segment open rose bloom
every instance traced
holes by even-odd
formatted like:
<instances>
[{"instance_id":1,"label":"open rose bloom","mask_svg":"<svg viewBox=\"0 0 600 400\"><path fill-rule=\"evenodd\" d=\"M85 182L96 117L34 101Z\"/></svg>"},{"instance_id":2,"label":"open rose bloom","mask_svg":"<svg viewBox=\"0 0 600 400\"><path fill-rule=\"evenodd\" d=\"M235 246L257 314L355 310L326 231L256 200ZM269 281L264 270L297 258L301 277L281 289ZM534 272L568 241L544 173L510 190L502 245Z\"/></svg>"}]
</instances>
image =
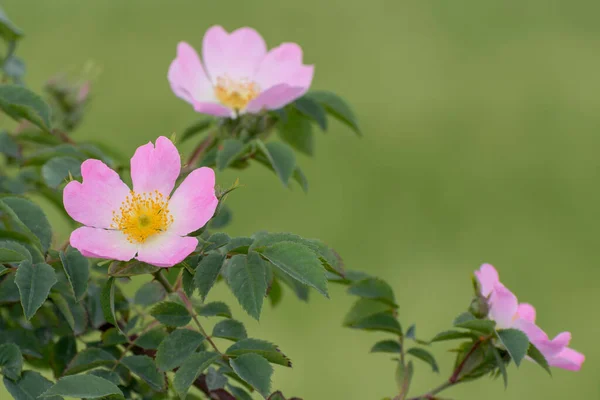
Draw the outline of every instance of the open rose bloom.
<instances>
[{"instance_id":1,"label":"open rose bloom","mask_svg":"<svg viewBox=\"0 0 600 400\"><path fill-rule=\"evenodd\" d=\"M196 51L188 44L182 41L178 46L176 59L171 63L168 73L168 79L172 89L177 96L191 104L197 112L222 117L233 117L245 113L258 113L264 110L278 109L300 97L307 92L313 77L313 66L303 65L302 58L302 49L296 43L284 43L268 52L265 41L253 28L241 28L229 33L220 26L213 26L204 35L202 49L202 63Z\"/></svg>"},{"instance_id":2,"label":"open rose bloom","mask_svg":"<svg viewBox=\"0 0 600 400\"><path fill-rule=\"evenodd\" d=\"M488 298L489 310L488 317L496 323L498 329L514 328L522 331L526 334L530 341L544 356L550 366L575 371L580 369L585 359L584 355L568 347L571 337L569 332L560 333L554 339L550 339L544 331L535 324L536 312L534 307L529 304L523 303L519 304L516 296L500 282L498 273L492 265L484 264L475 273L480 285L482 296Z\"/></svg>"},{"instance_id":3,"label":"open rose bloom","mask_svg":"<svg viewBox=\"0 0 600 400\"><path fill-rule=\"evenodd\" d=\"M81 164L82 182L72 181L64 189L63 200L66 211L75 220L85 225L73 231L70 237L70 244L85 256L90 257L127 261L133 258L160 267L170 267L180 262L197 248L198 239L185 236L204 226L213 216L218 203L215 193L215 175L212 169L204 167L192 171L173 193L173 189L181 169L180 155L172 142L164 137L159 137L154 145L149 143L138 148L131 160L132 191L116 173L99 160L89 159Z\"/></svg>"}]
</instances>

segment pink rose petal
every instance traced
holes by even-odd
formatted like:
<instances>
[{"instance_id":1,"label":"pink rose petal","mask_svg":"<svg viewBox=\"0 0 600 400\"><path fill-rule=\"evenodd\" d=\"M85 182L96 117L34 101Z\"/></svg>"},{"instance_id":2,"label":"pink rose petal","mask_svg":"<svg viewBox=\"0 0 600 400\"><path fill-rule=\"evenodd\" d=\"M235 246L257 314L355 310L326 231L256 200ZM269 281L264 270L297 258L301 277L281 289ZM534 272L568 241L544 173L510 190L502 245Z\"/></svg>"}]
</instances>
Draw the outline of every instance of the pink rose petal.
<instances>
[{"instance_id":1,"label":"pink rose petal","mask_svg":"<svg viewBox=\"0 0 600 400\"><path fill-rule=\"evenodd\" d=\"M169 233L162 234L153 236L139 246L138 254L136 258L140 261L160 267L170 267L181 262L195 250L198 244L198 240L193 237L183 237Z\"/></svg>"},{"instance_id":2,"label":"pink rose petal","mask_svg":"<svg viewBox=\"0 0 600 400\"><path fill-rule=\"evenodd\" d=\"M131 160L131 175L133 184L133 188L136 193L150 193L156 190L161 193L166 198L171 192L179 175L181 167L181 162L179 153L171 141L168 138L160 136L156 141L156 147L151 142L138 148Z\"/></svg>"}]
</instances>

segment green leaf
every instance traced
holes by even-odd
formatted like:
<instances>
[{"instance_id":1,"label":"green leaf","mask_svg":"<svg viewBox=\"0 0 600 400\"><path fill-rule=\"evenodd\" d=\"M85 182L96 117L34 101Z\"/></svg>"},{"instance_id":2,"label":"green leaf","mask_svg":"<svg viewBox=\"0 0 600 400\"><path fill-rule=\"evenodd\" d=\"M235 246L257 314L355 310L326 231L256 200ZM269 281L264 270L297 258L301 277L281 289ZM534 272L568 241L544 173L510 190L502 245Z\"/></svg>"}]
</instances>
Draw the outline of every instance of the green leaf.
<instances>
[{"instance_id":1,"label":"green leaf","mask_svg":"<svg viewBox=\"0 0 600 400\"><path fill-rule=\"evenodd\" d=\"M167 337L167 334L163 328L156 328L144 333L138 337L135 341L135 345L147 349L156 350L164 339Z\"/></svg>"},{"instance_id":2,"label":"green leaf","mask_svg":"<svg viewBox=\"0 0 600 400\"><path fill-rule=\"evenodd\" d=\"M550 367L548 363L548 362L544 356L539 350L538 348L531 343L530 344L527 353L527 355L547 372L548 372L548 374L552 375Z\"/></svg>"},{"instance_id":3,"label":"green leaf","mask_svg":"<svg viewBox=\"0 0 600 400\"><path fill-rule=\"evenodd\" d=\"M3 240L0 243L0 264L5 263L18 263L22 261L27 261L32 262L32 257L28 250L23 246L16 242Z\"/></svg>"},{"instance_id":4,"label":"green leaf","mask_svg":"<svg viewBox=\"0 0 600 400\"><path fill-rule=\"evenodd\" d=\"M231 238L225 233L221 232L218 232L213 234L209 237L207 241L208 244L203 250L204 252L213 250L218 249L225 246L229 243Z\"/></svg>"},{"instance_id":5,"label":"green leaf","mask_svg":"<svg viewBox=\"0 0 600 400\"><path fill-rule=\"evenodd\" d=\"M18 346L12 343L8 343L0 345L0 366L2 374L7 377L13 380L16 380L20 378L23 365L23 358L20 350Z\"/></svg>"},{"instance_id":6,"label":"green leaf","mask_svg":"<svg viewBox=\"0 0 600 400\"><path fill-rule=\"evenodd\" d=\"M492 334L495 329L495 322L490 320L474 319L455 324L456 327L467 329L473 331L480 332L486 334Z\"/></svg>"},{"instance_id":7,"label":"green leaf","mask_svg":"<svg viewBox=\"0 0 600 400\"><path fill-rule=\"evenodd\" d=\"M31 232L38 238L42 251L46 252L51 244L52 234L51 227L44 213L40 207L34 203L24 198L16 197L4 197L1 201L10 208L22 223ZM22 227L19 227L23 234L28 234Z\"/></svg>"},{"instance_id":8,"label":"green leaf","mask_svg":"<svg viewBox=\"0 0 600 400\"><path fill-rule=\"evenodd\" d=\"M230 308L225 303L221 302L211 302L195 307L196 312L201 316L206 317L217 316L229 318L232 318L232 314Z\"/></svg>"},{"instance_id":9,"label":"green leaf","mask_svg":"<svg viewBox=\"0 0 600 400\"><path fill-rule=\"evenodd\" d=\"M160 322L168 326L179 327L186 326L191 321L191 317L185 306L179 303L166 301L158 304L151 310L150 314Z\"/></svg>"},{"instance_id":10,"label":"green leaf","mask_svg":"<svg viewBox=\"0 0 600 400\"><path fill-rule=\"evenodd\" d=\"M315 142L311 124L309 120L297 112L289 112L287 121L279 123L277 131L281 139L300 152L310 156L314 155Z\"/></svg>"},{"instance_id":11,"label":"green leaf","mask_svg":"<svg viewBox=\"0 0 600 400\"><path fill-rule=\"evenodd\" d=\"M190 387L203 371L220 358L220 357L217 353L207 352L199 352L191 355L181 366L175 374L173 382L173 386L181 400L185 399L188 391Z\"/></svg>"},{"instance_id":12,"label":"green leaf","mask_svg":"<svg viewBox=\"0 0 600 400\"><path fill-rule=\"evenodd\" d=\"M43 166L41 171L44 181L49 187L56 188L62 183L65 183L69 177L77 178L81 177L81 173L80 169L81 165L81 161L72 157L55 157L46 162Z\"/></svg>"},{"instance_id":13,"label":"green leaf","mask_svg":"<svg viewBox=\"0 0 600 400\"><path fill-rule=\"evenodd\" d=\"M163 373L159 372L154 362L150 357L143 355L126 356L121 362L126 368L149 384L152 389L158 391L165 391L165 377Z\"/></svg>"},{"instance_id":14,"label":"green leaf","mask_svg":"<svg viewBox=\"0 0 600 400\"><path fill-rule=\"evenodd\" d=\"M366 318L362 319L351 325L349 327L356 329L360 329L370 331L380 331L393 333L398 335L402 335L402 331L401 327L399 323L391 314L387 313L379 313Z\"/></svg>"},{"instance_id":15,"label":"green leaf","mask_svg":"<svg viewBox=\"0 0 600 400\"><path fill-rule=\"evenodd\" d=\"M464 312L456 317L453 322L454 327L455 326L464 322L474 320L476 319L474 315L469 312Z\"/></svg>"},{"instance_id":16,"label":"green leaf","mask_svg":"<svg viewBox=\"0 0 600 400\"><path fill-rule=\"evenodd\" d=\"M230 392L234 395L236 400L253 400L251 395L250 395L243 389L239 387L231 385L227 385L228 388ZM252 389L247 389L250 390ZM297 400L299 399L294 399Z\"/></svg>"},{"instance_id":17,"label":"green leaf","mask_svg":"<svg viewBox=\"0 0 600 400\"><path fill-rule=\"evenodd\" d=\"M255 354L245 354L230 360L230 365L238 376L257 390L264 398L268 397L271 391L271 377L273 372L273 368L266 359L259 355Z\"/></svg>"},{"instance_id":18,"label":"green leaf","mask_svg":"<svg viewBox=\"0 0 600 400\"><path fill-rule=\"evenodd\" d=\"M231 319L226 319L228 320L223 320L216 324L213 328L212 336L226 339L236 341L247 338L247 333L245 328L243 324L237 320Z\"/></svg>"},{"instance_id":19,"label":"green leaf","mask_svg":"<svg viewBox=\"0 0 600 400\"><path fill-rule=\"evenodd\" d=\"M390 340L385 340L377 342L370 350L373 353L379 352L386 353L390 353L399 354L401 351L401 347L398 341Z\"/></svg>"},{"instance_id":20,"label":"green leaf","mask_svg":"<svg viewBox=\"0 0 600 400\"><path fill-rule=\"evenodd\" d=\"M294 171L296 166L296 157L294 151L286 144L279 142L270 142L266 144L259 140L257 140L258 148L266 158L269 166L273 169L280 180L287 188L288 182Z\"/></svg>"},{"instance_id":21,"label":"green leaf","mask_svg":"<svg viewBox=\"0 0 600 400\"><path fill-rule=\"evenodd\" d=\"M120 344L128 343L127 337L120 332L115 328L110 328L102 333L101 337L103 345L108 347Z\"/></svg>"},{"instance_id":22,"label":"green leaf","mask_svg":"<svg viewBox=\"0 0 600 400\"><path fill-rule=\"evenodd\" d=\"M333 93L324 91L313 91L305 96L314 100L322 105L328 113L351 128L359 135L361 135L357 120L353 112L347 103L338 96Z\"/></svg>"},{"instance_id":23,"label":"green leaf","mask_svg":"<svg viewBox=\"0 0 600 400\"><path fill-rule=\"evenodd\" d=\"M122 380L118 373L117 372L104 369L97 369L89 372L88 374L97 376L107 380L115 384L116 385L120 385L122 384Z\"/></svg>"},{"instance_id":24,"label":"green leaf","mask_svg":"<svg viewBox=\"0 0 600 400\"><path fill-rule=\"evenodd\" d=\"M0 10L0 34L5 40L9 42L18 40L23 36L23 32L13 24L1 8Z\"/></svg>"},{"instance_id":25,"label":"green leaf","mask_svg":"<svg viewBox=\"0 0 600 400\"><path fill-rule=\"evenodd\" d=\"M248 314L257 320L259 320L264 298L266 294L267 286L267 266L257 252L250 252L248 256L240 255L236 255L231 258L228 265L227 274L228 282L231 289L240 304Z\"/></svg>"},{"instance_id":26,"label":"green leaf","mask_svg":"<svg viewBox=\"0 0 600 400\"><path fill-rule=\"evenodd\" d=\"M508 376L505 363L497 348L493 347L492 346L492 351L494 355L496 361L496 365L502 376L505 389L507 388L508 384Z\"/></svg>"},{"instance_id":27,"label":"green leaf","mask_svg":"<svg viewBox=\"0 0 600 400\"><path fill-rule=\"evenodd\" d=\"M470 339L479 337L478 335L471 332L466 332L451 330L447 330L449 331L444 331L439 333L430 341L431 343L445 341L461 339L465 339L469 338Z\"/></svg>"},{"instance_id":28,"label":"green leaf","mask_svg":"<svg viewBox=\"0 0 600 400\"><path fill-rule=\"evenodd\" d=\"M433 372L439 372L439 368L437 363L433 355L428 351L422 348L414 347L407 350L407 354L409 354L425 362L431 366Z\"/></svg>"},{"instance_id":29,"label":"green leaf","mask_svg":"<svg viewBox=\"0 0 600 400\"><path fill-rule=\"evenodd\" d=\"M214 119L210 118L206 118L198 121L186 128L182 134L180 142L181 144L196 135L206 130L214 123Z\"/></svg>"},{"instance_id":30,"label":"green leaf","mask_svg":"<svg viewBox=\"0 0 600 400\"><path fill-rule=\"evenodd\" d=\"M51 108L44 101L41 97L23 86L2 84L0 86L0 108L8 115L12 118L18 121L22 119L28 120L35 125L46 131L50 131L51 127Z\"/></svg>"},{"instance_id":31,"label":"green leaf","mask_svg":"<svg viewBox=\"0 0 600 400\"><path fill-rule=\"evenodd\" d=\"M228 381L227 377L213 368L212 367L207 370L206 376L206 384L209 390L211 391L224 388Z\"/></svg>"},{"instance_id":32,"label":"green leaf","mask_svg":"<svg viewBox=\"0 0 600 400\"><path fill-rule=\"evenodd\" d=\"M128 277L140 275L153 274L161 268L152 265L137 261L130 261L128 262L114 262L110 264L108 271L108 275L115 277Z\"/></svg>"},{"instance_id":33,"label":"green leaf","mask_svg":"<svg viewBox=\"0 0 600 400\"><path fill-rule=\"evenodd\" d=\"M222 171L226 168L240 155L244 152L245 147L244 143L240 140L236 139L225 139L218 147L216 159L216 165L218 169Z\"/></svg>"},{"instance_id":34,"label":"green leaf","mask_svg":"<svg viewBox=\"0 0 600 400\"><path fill-rule=\"evenodd\" d=\"M75 336L63 336L53 345L50 358L50 362L54 376L62 376L68 365L77 353L77 346Z\"/></svg>"},{"instance_id":35,"label":"green leaf","mask_svg":"<svg viewBox=\"0 0 600 400\"><path fill-rule=\"evenodd\" d=\"M384 303L374 300L362 298L356 301L353 306L344 319L343 326L351 326L359 322L364 319L380 313L391 312L394 308L388 304Z\"/></svg>"},{"instance_id":36,"label":"green leaf","mask_svg":"<svg viewBox=\"0 0 600 400\"><path fill-rule=\"evenodd\" d=\"M325 276L325 271L317 255L309 248L301 244L287 241L279 242L267 247L254 249L279 269L300 282L312 287L328 298L327 283Z\"/></svg>"},{"instance_id":37,"label":"green leaf","mask_svg":"<svg viewBox=\"0 0 600 400\"><path fill-rule=\"evenodd\" d=\"M114 326L123 333L117 321L115 309L115 303L114 298L115 296L114 277L110 277L105 284L103 288L100 296L100 300L103 313L106 321Z\"/></svg>"},{"instance_id":38,"label":"green leaf","mask_svg":"<svg viewBox=\"0 0 600 400\"><path fill-rule=\"evenodd\" d=\"M315 121L323 131L327 131L327 118L325 108L319 103L313 99L304 95L293 103L297 110L301 112L301 113Z\"/></svg>"},{"instance_id":39,"label":"green leaf","mask_svg":"<svg viewBox=\"0 0 600 400\"><path fill-rule=\"evenodd\" d=\"M41 395L41 397L47 397L55 395L79 398L93 399L111 395L118 395L122 397L124 395L119 388L110 381L94 375L75 375L61 378L58 382Z\"/></svg>"},{"instance_id":40,"label":"green leaf","mask_svg":"<svg viewBox=\"0 0 600 400\"><path fill-rule=\"evenodd\" d=\"M304 192L304 193L308 193L309 186L308 181L306 177L300 168L297 166L294 171L293 175L293 179L299 184Z\"/></svg>"},{"instance_id":41,"label":"green leaf","mask_svg":"<svg viewBox=\"0 0 600 400\"><path fill-rule=\"evenodd\" d=\"M186 329L177 329L164 339L158 347L156 355L156 364L160 371L169 371L181 365L191 354L195 352L204 339L204 338L200 333Z\"/></svg>"},{"instance_id":42,"label":"green leaf","mask_svg":"<svg viewBox=\"0 0 600 400\"><path fill-rule=\"evenodd\" d=\"M402 395L406 396L409 391L412 378L414 373L414 369L412 361L410 361L405 365L401 362L397 362L397 367L395 373L396 382L398 389Z\"/></svg>"},{"instance_id":43,"label":"green leaf","mask_svg":"<svg viewBox=\"0 0 600 400\"><path fill-rule=\"evenodd\" d=\"M76 355L71 361L64 372L64 375L71 375L76 374L101 366L111 366L115 364L117 360L113 355L106 351L99 348L87 348Z\"/></svg>"},{"instance_id":44,"label":"green leaf","mask_svg":"<svg viewBox=\"0 0 600 400\"><path fill-rule=\"evenodd\" d=\"M10 157L14 158L18 158L20 155L19 145L16 142L11 135L4 131L0 131L0 152Z\"/></svg>"},{"instance_id":45,"label":"green leaf","mask_svg":"<svg viewBox=\"0 0 600 400\"><path fill-rule=\"evenodd\" d=\"M522 331L515 329L504 329L497 331L497 335L499 339L506 349L518 367L527 353L529 346L529 341L526 335Z\"/></svg>"},{"instance_id":46,"label":"green leaf","mask_svg":"<svg viewBox=\"0 0 600 400\"><path fill-rule=\"evenodd\" d=\"M194 280L195 285L204 301L208 293L214 284L220 272L225 259L225 255L218 253L211 253L201 259L196 269Z\"/></svg>"},{"instance_id":47,"label":"green leaf","mask_svg":"<svg viewBox=\"0 0 600 400\"><path fill-rule=\"evenodd\" d=\"M66 252L60 252L60 258L66 275L73 291L74 296L77 301L80 301L87 292L87 288L89 276L89 260L81 254L76 248L69 247Z\"/></svg>"},{"instance_id":48,"label":"green leaf","mask_svg":"<svg viewBox=\"0 0 600 400\"><path fill-rule=\"evenodd\" d=\"M4 380L4 385L7 390L15 400L36 400L47 390L52 386L52 383L37 372L33 371L24 371L21 378L17 381L13 381L5 377ZM50 396L43 399L48 400L62 400L62 398L57 396Z\"/></svg>"},{"instance_id":49,"label":"green leaf","mask_svg":"<svg viewBox=\"0 0 600 400\"><path fill-rule=\"evenodd\" d=\"M231 238L230 242L225 246L227 253L232 253L247 254L249 250L249 247L253 244L254 240L253 238L245 237L237 237L235 238Z\"/></svg>"},{"instance_id":50,"label":"green leaf","mask_svg":"<svg viewBox=\"0 0 600 400\"><path fill-rule=\"evenodd\" d=\"M18 267L15 278L15 282L19 290L21 302L26 319L30 320L48 297L50 290L57 281L54 269L49 264L37 264L33 265L30 261L23 261Z\"/></svg>"},{"instance_id":51,"label":"green leaf","mask_svg":"<svg viewBox=\"0 0 600 400\"><path fill-rule=\"evenodd\" d=\"M19 291L17 286L15 283L15 274L10 273L4 279L0 281L0 304L7 303L11 303L19 301Z\"/></svg>"},{"instance_id":52,"label":"green leaf","mask_svg":"<svg viewBox=\"0 0 600 400\"><path fill-rule=\"evenodd\" d=\"M262 340L250 338L242 339L232 345L227 349L226 354L231 357L237 357L241 355L250 353L259 354L270 362L284 366L291 367L292 365L290 359L281 352L277 346L269 342Z\"/></svg>"},{"instance_id":53,"label":"green leaf","mask_svg":"<svg viewBox=\"0 0 600 400\"><path fill-rule=\"evenodd\" d=\"M166 296L166 292L164 288L159 282L153 281L154 282L149 282L141 286L135 294L134 303L146 307L158 303L163 300Z\"/></svg>"},{"instance_id":54,"label":"green leaf","mask_svg":"<svg viewBox=\"0 0 600 400\"><path fill-rule=\"evenodd\" d=\"M367 278L352 284L348 289L348 293L354 295L383 302L392 306L397 307L393 290L386 282L378 278Z\"/></svg>"}]
</instances>

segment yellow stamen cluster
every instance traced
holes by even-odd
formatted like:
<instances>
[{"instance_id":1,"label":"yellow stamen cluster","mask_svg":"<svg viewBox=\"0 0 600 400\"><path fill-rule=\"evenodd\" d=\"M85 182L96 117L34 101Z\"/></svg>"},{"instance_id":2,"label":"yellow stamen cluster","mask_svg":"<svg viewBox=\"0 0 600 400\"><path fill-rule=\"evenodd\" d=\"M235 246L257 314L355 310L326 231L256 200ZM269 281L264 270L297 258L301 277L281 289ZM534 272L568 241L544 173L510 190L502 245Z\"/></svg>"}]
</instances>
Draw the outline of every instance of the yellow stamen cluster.
<instances>
[{"instance_id":1,"label":"yellow stamen cluster","mask_svg":"<svg viewBox=\"0 0 600 400\"><path fill-rule=\"evenodd\" d=\"M166 230L169 225L173 222L173 218L168 209L168 203L169 197L165 198L158 190L150 193L137 193L132 191L122 203L120 209L113 211L112 228L120 230L127 236L127 240L131 243L143 243L150 237Z\"/></svg>"},{"instance_id":2,"label":"yellow stamen cluster","mask_svg":"<svg viewBox=\"0 0 600 400\"><path fill-rule=\"evenodd\" d=\"M245 108L250 101L257 97L260 92L258 85L254 82L247 79L234 80L226 76L217 78L217 84L215 88L215 95L220 102L224 105L235 110L241 110Z\"/></svg>"}]
</instances>

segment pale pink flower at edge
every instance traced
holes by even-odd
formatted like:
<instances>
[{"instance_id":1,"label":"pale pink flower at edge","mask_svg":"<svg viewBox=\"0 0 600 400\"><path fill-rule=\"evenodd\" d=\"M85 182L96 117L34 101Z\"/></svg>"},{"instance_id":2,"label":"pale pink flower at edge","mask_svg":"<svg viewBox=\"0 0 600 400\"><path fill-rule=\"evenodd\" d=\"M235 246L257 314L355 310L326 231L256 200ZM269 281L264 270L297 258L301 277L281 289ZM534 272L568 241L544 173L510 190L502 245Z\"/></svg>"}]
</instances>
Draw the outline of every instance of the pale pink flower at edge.
<instances>
[{"instance_id":1,"label":"pale pink flower at edge","mask_svg":"<svg viewBox=\"0 0 600 400\"><path fill-rule=\"evenodd\" d=\"M585 359L584 355L568 347L571 337L570 332L562 332L553 339L549 339L547 334L535 324L536 314L535 308L531 305L526 303L519 304L516 296L500 282L498 273L492 265L484 264L474 273L480 285L481 295L488 299L489 309L488 317L496 322L497 329L505 329L512 328L521 330L527 335L531 343L538 348L551 366L573 371L579 371Z\"/></svg>"},{"instance_id":2,"label":"pale pink flower at edge","mask_svg":"<svg viewBox=\"0 0 600 400\"><path fill-rule=\"evenodd\" d=\"M69 243L87 257L127 261L133 258L160 267L170 267L180 262L196 249L198 242L197 238L185 236L205 225L213 216L218 203L215 193L215 175L212 169L204 167L192 171L172 194L172 192L181 169L180 155L172 142L165 137L158 137L155 147L151 142L138 148L131 160L132 190L122 181L118 174L99 160L89 159L81 164L82 182L72 181L64 189L63 200L66 211L75 220L85 225L72 232Z\"/></svg>"},{"instance_id":3,"label":"pale pink flower at edge","mask_svg":"<svg viewBox=\"0 0 600 400\"><path fill-rule=\"evenodd\" d=\"M180 42L177 48L177 56L170 66L168 73L168 79L174 93L194 107L195 111L220 117L235 117L239 114L248 113L258 113L265 109L271 110L280 108L305 94L311 84L315 67L311 65L304 65L302 61L303 54L300 46L294 43L284 43L268 52L264 39L252 28L244 27L229 33L220 26L213 26L205 33L202 46L202 63L197 53L188 43Z\"/></svg>"}]
</instances>

